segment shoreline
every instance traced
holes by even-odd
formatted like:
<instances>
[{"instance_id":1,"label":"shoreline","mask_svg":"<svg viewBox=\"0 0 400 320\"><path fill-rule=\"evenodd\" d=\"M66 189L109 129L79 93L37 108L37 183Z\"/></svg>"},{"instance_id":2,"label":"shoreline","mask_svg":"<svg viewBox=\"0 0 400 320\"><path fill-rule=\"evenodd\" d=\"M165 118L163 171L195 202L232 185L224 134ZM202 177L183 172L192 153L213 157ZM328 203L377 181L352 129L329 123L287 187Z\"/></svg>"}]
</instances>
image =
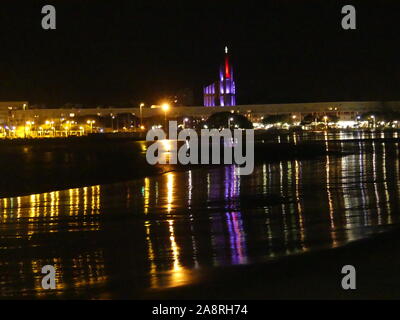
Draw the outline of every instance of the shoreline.
<instances>
[{"instance_id":1,"label":"shoreline","mask_svg":"<svg viewBox=\"0 0 400 320\"><path fill-rule=\"evenodd\" d=\"M108 139L104 140L89 140L84 144L74 142L66 144L52 141L43 144L27 145L23 144L4 147L2 150L3 166L0 162L0 174L2 178L0 182L0 198L7 198L83 187L88 185L111 184L149 177L166 173L174 170L183 171L198 168L212 168L223 164L211 165L179 165L170 164L153 166L148 164L141 148L140 143L132 144L133 141ZM322 143L313 141L298 144L269 142L255 147L255 163L293 160L298 159L314 159L327 154ZM329 154L340 154L334 151Z\"/></svg>"}]
</instances>

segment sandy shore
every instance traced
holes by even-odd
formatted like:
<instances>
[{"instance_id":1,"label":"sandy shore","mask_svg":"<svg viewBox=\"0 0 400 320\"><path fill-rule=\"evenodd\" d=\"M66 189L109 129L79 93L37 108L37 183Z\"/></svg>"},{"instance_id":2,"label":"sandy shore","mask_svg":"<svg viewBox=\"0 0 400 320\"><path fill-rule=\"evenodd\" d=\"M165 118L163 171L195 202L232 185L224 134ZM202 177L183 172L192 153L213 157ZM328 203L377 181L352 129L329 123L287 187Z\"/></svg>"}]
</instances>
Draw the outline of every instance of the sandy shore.
<instances>
[{"instance_id":1,"label":"sandy shore","mask_svg":"<svg viewBox=\"0 0 400 320\"><path fill-rule=\"evenodd\" d=\"M400 253L400 228L388 233L381 234L369 239L354 242L342 247L307 253L300 255L283 258L275 262L237 267L219 268L212 271L203 270L203 275L200 284L148 292L144 299L269 299L400 299ZM343 266L349 264L355 266L357 273L356 281L357 285L356 290L342 290L341 285L342 276L341 271Z\"/></svg>"}]
</instances>

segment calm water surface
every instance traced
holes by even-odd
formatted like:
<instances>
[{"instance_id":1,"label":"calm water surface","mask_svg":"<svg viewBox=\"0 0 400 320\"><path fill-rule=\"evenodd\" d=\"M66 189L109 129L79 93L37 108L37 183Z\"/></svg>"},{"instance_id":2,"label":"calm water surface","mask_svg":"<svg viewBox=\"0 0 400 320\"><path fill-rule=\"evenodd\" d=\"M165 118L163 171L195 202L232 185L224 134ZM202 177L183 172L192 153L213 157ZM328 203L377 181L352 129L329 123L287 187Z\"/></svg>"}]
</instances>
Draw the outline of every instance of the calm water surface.
<instances>
[{"instance_id":1,"label":"calm water surface","mask_svg":"<svg viewBox=\"0 0 400 320\"><path fill-rule=\"evenodd\" d=\"M399 143L395 141L376 140L361 142L330 142L328 137L326 147L340 147L353 153L343 157L331 155L312 160L297 160L258 164L251 176L237 176L232 166L208 169L202 168L184 172L172 172L159 176L110 185L99 185L20 197L0 199L0 297L47 297L52 296L86 298L138 298L143 292L196 283L202 273L213 268L264 262L287 255L298 254L311 250L335 247L387 230L400 222L399 200L400 194ZM57 268L57 290L50 293L41 288L41 267L48 263Z\"/></svg>"}]
</instances>

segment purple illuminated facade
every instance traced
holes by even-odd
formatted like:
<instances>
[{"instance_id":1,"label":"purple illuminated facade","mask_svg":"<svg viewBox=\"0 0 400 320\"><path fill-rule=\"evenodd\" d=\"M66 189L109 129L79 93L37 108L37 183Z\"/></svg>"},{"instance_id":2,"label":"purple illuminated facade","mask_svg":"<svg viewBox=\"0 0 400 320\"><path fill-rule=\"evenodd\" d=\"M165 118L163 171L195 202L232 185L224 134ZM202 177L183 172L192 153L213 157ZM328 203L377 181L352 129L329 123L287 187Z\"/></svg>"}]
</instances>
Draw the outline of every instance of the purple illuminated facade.
<instances>
[{"instance_id":1,"label":"purple illuminated facade","mask_svg":"<svg viewBox=\"0 0 400 320\"><path fill-rule=\"evenodd\" d=\"M236 91L234 77L233 68L230 62L228 53L228 49L229 48L225 47L225 55L224 64L221 65L219 73L219 80L205 87L204 88L204 106L236 106Z\"/></svg>"}]
</instances>

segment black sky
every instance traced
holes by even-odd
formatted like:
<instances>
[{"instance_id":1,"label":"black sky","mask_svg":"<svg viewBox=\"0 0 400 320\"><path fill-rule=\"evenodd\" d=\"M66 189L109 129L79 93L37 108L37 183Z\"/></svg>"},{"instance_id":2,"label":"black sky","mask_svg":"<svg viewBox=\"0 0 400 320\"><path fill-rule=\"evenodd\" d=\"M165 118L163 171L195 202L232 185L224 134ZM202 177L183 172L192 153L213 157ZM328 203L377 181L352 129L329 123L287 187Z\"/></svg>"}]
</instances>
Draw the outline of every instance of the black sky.
<instances>
[{"instance_id":1,"label":"black sky","mask_svg":"<svg viewBox=\"0 0 400 320\"><path fill-rule=\"evenodd\" d=\"M43 103L49 106L60 106L66 103L76 103L88 106L107 105L124 106L142 102L153 103L183 88L193 89L196 104L202 104L202 86L216 80L224 46L230 47L235 69L239 104L260 103L369 99L386 100L400 99L400 49L400 5L393 1L266 0L257 5L249 1L140 1L136 0L124 1L2 1L0 5L0 100L28 100L34 104ZM357 31L341 30L341 6L352 3L357 9ZM41 30L41 6L51 4L57 8L57 31Z\"/></svg>"}]
</instances>

